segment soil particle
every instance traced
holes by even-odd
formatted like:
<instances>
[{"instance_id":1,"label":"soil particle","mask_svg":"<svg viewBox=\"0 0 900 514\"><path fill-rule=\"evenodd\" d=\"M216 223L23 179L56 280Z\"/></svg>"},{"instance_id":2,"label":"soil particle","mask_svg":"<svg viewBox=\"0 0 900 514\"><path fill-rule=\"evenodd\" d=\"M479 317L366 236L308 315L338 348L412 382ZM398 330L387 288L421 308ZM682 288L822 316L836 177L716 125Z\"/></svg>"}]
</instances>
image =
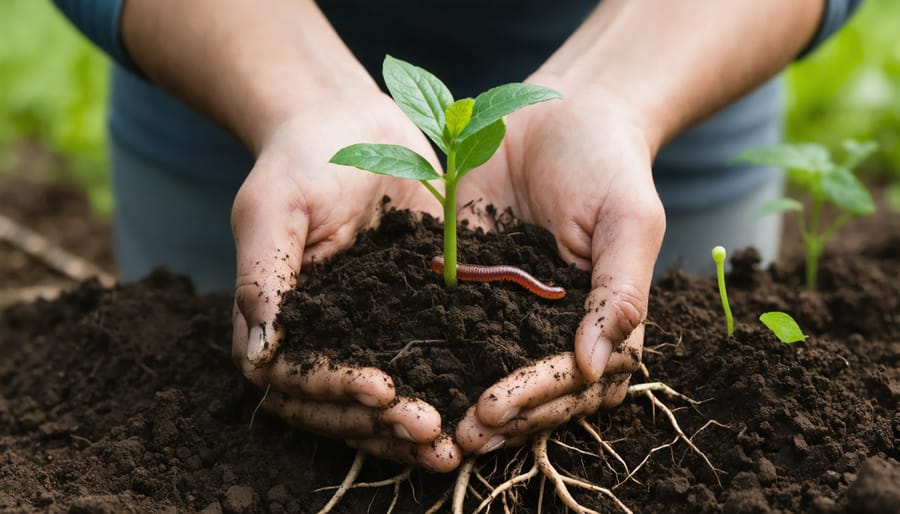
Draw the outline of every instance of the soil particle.
<instances>
[{"instance_id":1,"label":"soil particle","mask_svg":"<svg viewBox=\"0 0 900 514\"><path fill-rule=\"evenodd\" d=\"M819 290L804 290L802 265L790 261L767 270L739 264L727 279L738 331L726 338L715 282L674 272L652 288L643 358L651 376L704 403L694 406L669 398L683 429L709 457L717 472L681 443L653 454L629 482L613 460L571 450L603 454L596 441L574 424L555 431L548 452L553 463L566 472L612 488L627 505L640 512L897 512L900 379L900 215L887 214L883 225L848 224L847 230L876 235L874 247L831 247L823 257ZM250 417L262 394L242 378L230 359L232 298L218 295L197 296L187 281L160 270L141 281L106 289L90 281L56 300L17 304L0 313L0 498L0 513L131 512L223 512L231 490L234 511L315 512L331 493L315 491L341 482L354 453L339 443L296 430L265 414L258 414L250 430ZM392 372L424 361L419 382L447 380L458 389L446 397L461 409L476 393L481 373L507 373L549 342L548 352L567 347L581 303L544 315L561 304L524 296L529 305L509 301L523 294L514 284L465 284L437 302L444 289L425 265L439 245L429 221L421 226L388 216L404 245L397 249L368 233L361 238L381 241L379 263L388 270L374 272L367 295L323 290L303 302L388 321L380 330L345 323L346 347L361 347L370 334L393 334L398 297L417 297L432 302L403 312L405 317L453 327L406 334L372 356ZM666 418L638 395L614 409L587 418L632 467L675 436ZM523 251L518 230L503 232L515 248L489 251L465 246L464 262L519 264L536 277L577 289L583 278L547 258L556 252L552 239ZM453 476L416 472L401 487L395 513L421 513L452 486ZM781 344L755 320L774 305L786 308L810 337L791 346ZM337 512L384 512L391 503L393 488L350 491ZM532 466L515 448L480 457L478 463L483 474ZM403 467L369 458L360 480L375 481L399 474ZM517 511L537 512L539 480L520 490ZM330 328L314 324L303 333L300 314L291 314L298 343ZM575 492L576 498L597 511L612 511L611 505L593 493ZM502 332L516 333L525 344L509 353ZM564 511L547 490L542 512ZM312 269L311 279L328 267L344 274L334 260ZM451 351L450 340L479 356ZM486 321L468 319L480 309Z\"/></svg>"},{"instance_id":2,"label":"soil particle","mask_svg":"<svg viewBox=\"0 0 900 514\"><path fill-rule=\"evenodd\" d=\"M884 514L900 512L900 464L895 460L888 460L878 457L871 457L864 462L855 480L849 487L847 493L847 512L855 513Z\"/></svg>"},{"instance_id":3,"label":"soil particle","mask_svg":"<svg viewBox=\"0 0 900 514\"><path fill-rule=\"evenodd\" d=\"M248 486L234 485L229 488L226 492L222 505L223 510L225 514L257 514L262 512L262 506L259 496L253 488Z\"/></svg>"},{"instance_id":4,"label":"soil particle","mask_svg":"<svg viewBox=\"0 0 900 514\"><path fill-rule=\"evenodd\" d=\"M508 224L505 232L459 231L459 261L471 264L505 264L521 266L537 278L567 288L566 297L560 300L544 300L513 284L501 282L485 283L461 283L456 290L447 289L428 266L433 256L441 253L442 224L427 215L420 222L407 211L389 211L378 228L361 233L352 249L312 269L302 287L284 294L277 323L285 330L284 352L293 362L309 362L312 355L325 355L337 361L366 366L386 364L400 394L419 396L438 408L450 428L489 385L537 358L569 349L579 321L584 316L583 304L589 288L589 274L560 262L552 235L535 227Z\"/></svg>"}]
</instances>

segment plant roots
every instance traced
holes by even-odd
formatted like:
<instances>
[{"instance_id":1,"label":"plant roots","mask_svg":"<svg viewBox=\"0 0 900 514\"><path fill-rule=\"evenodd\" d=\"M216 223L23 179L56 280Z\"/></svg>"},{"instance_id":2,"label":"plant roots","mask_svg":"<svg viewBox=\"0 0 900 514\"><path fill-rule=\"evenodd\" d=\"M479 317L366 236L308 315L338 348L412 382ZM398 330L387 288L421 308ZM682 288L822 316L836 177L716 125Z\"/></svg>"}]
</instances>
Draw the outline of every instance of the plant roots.
<instances>
[{"instance_id":1,"label":"plant roots","mask_svg":"<svg viewBox=\"0 0 900 514\"><path fill-rule=\"evenodd\" d=\"M599 445L601 454L574 447L551 437L552 430L537 434L529 449L520 449L502 470L498 469L499 461L497 455L490 461L478 464L475 457L465 460L458 470L455 482L425 513L438 513L449 501L452 514L463 514L466 499L471 497L480 502L472 513L485 513L499 500L504 514L512 514L520 502L519 490L536 477L540 477L537 511L541 513L547 480L553 485L556 495L566 508L578 513L593 514L599 512L580 504L573 496L569 488L583 489L606 497L618 510L631 514L631 510L614 494L613 490L629 480L639 483L635 477L636 473L647 464L654 453L674 446L680 441L700 457L711 471L720 485L719 471L693 441L695 436L711 425L726 426L714 420L709 420L689 438L681 428L673 410L660 400L657 394L680 399L695 407L702 403L679 393L662 382L650 382L629 386L628 395L647 397L654 409L664 413L676 435L672 441L651 449L635 467L630 468L626 462L600 434L599 430L585 418L577 419L577 424ZM582 478L578 478L556 468L548 455L548 443L553 443L574 452L594 458L603 459L603 453L612 458L603 460L617 478L617 483L609 487L603 487ZM336 490L329 503L318 512L325 514L332 510L351 488L394 486L394 496L388 510L389 514L398 502L400 485L409 479L411 468L407 468L399 475L379 482L361 483L355 482L364 462L364 453L358 452L350 469L340 485L319 489ZM650 376L643 364L641 370L646 379ZM499 475L499 483L493 485L491 479ZM530 460L532 465L525 471L525 463Z\"/></svg>"}]
</instances>

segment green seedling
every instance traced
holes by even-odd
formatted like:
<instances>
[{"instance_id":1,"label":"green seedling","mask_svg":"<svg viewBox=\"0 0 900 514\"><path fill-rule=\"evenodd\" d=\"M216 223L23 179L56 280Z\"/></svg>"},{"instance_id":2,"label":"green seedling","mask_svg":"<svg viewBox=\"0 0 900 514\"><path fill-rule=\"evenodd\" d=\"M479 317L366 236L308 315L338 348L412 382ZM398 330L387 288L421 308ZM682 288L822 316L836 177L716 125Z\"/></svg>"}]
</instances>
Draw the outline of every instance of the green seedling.
<instances>
[{"instance_id":1,"label":"green seedling","mask_svg":"<svg viewBox=\"0 0 900 514\"><path fill-rule=\"evenodd\" d=\"M767 166L779 167L788 170L790 182L809 195L809 210L797 199L785 197L771 201L762 206L758 212L758 216L786 212L796 212L806 251L806 285L811 289L816 288L818 263L826 242L845 224L854 217L874 213L875 205L868 190L853 174L854 168L878 149L875 142L860 143L850 139L843 143L845 157L842 163L834 162L830 153L825 147L815 144L782 144L769 147L749 149L738 156L736 160ZM822 211L825 204L831 204L842 213L827 226L823 226Z\"/></svg>"},{"instance_id":2,"label":"green seedling","mask_svg":"<svg viewBox=\"0 0 900 514\"><path fill-rule=\"evenodd\" d=\"M388 55L383 62L383 76L389 92L399 107L429 138L446 156L446 170L442 175L421 155L404 146L385 144L355 144L339 150L331 159L331 163L350 166L375 173L420 181L442 205L444 217L443 279L448 288L457 285L457 216L456 193L459 180L468 172L486 162L498 149L505 134L505 116L525 106L562 97L559 93L550 89L526 83L511 83L493 88L480 94L475 98L454 99L446 85L428 71ZM442 180L444 184L444 195L431 184L430 180Z\"/></svg>"},{"instance_id":3,"label":"green seedling","mask_svg":"<svg viewBox=\"0 0 900 514\"><path fill-rule=\"evenodd\" d=\"M733 318L728 300L725 282L724 265L726 258L726 249L721 246L717 246L712 249L712 257L716 264L717 278L718 286L726 321L727 335L729 336L733 335L734 329L734 323Z\"/></svg>"},{"instance_id":4,"label":"green seedling","mask_svg":"<svg viewBox=\"0 0 900 514\"><path fill-rule=\"evenodd\" d=\"M795 321L789 314L777 311L763 313L759 318L762 323L773 332L780 341L787 344L805 340L806 336ZM712 249L712 257L716 265L718 286L726 321L727 335L731 336L734 332L734 323L726 291L724 267L726 256L726 249L721 246L717 246Z\"/></svg>"},{"instance_id":5,"label":"green seedling","mask_svg":"<svg viewBox=\"0 0 900 514\"><path fill-rule=\"evenodd\" d=\"M792 344L799 341L804 341L807 337L802 331L794 319L789 315L783 312L773 311L775 312L767 312L760 315L759 320L774 333L775 336L783 343L788 344Z\"/></svg>"}]
</instances>

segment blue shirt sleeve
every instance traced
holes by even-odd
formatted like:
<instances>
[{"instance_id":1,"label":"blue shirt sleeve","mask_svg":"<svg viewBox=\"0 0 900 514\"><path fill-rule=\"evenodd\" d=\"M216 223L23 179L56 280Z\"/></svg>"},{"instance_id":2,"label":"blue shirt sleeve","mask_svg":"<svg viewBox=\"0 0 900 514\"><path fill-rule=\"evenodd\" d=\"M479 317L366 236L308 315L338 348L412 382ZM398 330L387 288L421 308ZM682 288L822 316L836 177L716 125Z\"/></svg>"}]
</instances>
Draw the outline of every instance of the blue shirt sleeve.
<instances>
[{"instance_id":1,"label":"blue shirt sleeve","mask_svg":"<svg viewBox=\"0 0 900 514\"><path fill-rule=\"evenodd\" d=\"M58 9L88 38L117 62L131 71L137 71L122 41L120 30L120 21L124 0L53 0Z\"/></svg>"},{"instance_id":2,"label":"blue shirt sleeve","mask_svg":"<svg viewBox=\"0 0 900 514\"><path fill-rule=\"evenodd\" d=\"M832 35L837 32L862 4L863 0L826 0L824 11L817 30L809 44L801 53L798 58L804 57L813 51L824 42Z\"/></svg>"}]
</instances>

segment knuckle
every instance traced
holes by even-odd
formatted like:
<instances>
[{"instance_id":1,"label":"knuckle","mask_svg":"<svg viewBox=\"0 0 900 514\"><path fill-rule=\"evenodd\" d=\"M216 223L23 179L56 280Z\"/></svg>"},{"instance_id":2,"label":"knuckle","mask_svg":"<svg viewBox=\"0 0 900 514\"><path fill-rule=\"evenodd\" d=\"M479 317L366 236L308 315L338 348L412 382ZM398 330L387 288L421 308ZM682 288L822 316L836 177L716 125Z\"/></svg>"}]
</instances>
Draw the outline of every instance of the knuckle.
<instances>
[{"instance_id":1,"label":"knuckle","mask_svg":"<svg viewBox=\"0 0 900 514\"><path fill-rule=\"evenodd\" d=\"M613 341L622 342L637 328L646 316L647 308L647 293L632 284L623 284L613 289L611 307L614 320L612 327L614 332L611 334Z\"/></svg>"}]
</instances>

